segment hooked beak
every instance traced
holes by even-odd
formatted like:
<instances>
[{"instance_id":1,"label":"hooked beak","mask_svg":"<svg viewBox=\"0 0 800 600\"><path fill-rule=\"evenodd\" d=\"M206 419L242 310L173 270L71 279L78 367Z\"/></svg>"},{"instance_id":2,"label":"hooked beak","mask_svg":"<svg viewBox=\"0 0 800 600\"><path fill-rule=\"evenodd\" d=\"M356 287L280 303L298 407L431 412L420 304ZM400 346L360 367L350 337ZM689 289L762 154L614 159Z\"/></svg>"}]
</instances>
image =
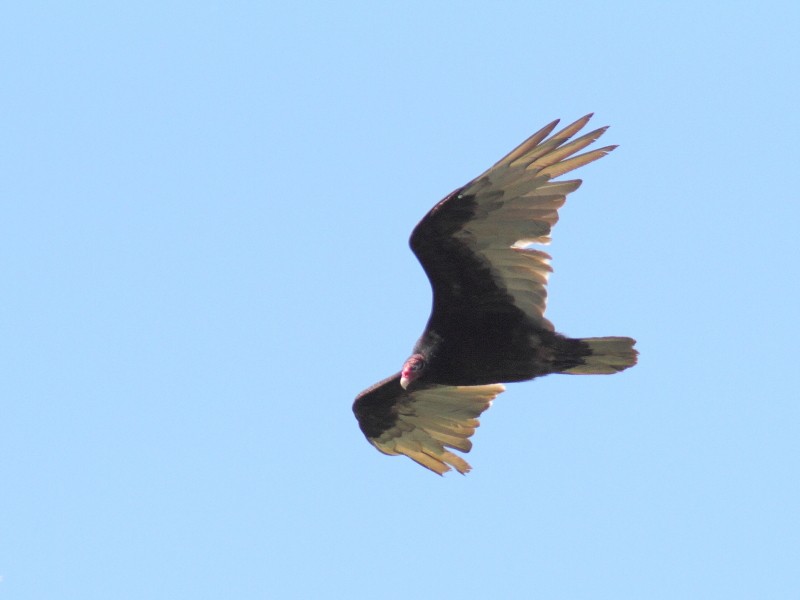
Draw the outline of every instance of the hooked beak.
<instances>
[{"instance_id":1,"label":"hooked beak","mask_svg":"<svg viewBox=\"0 0 800 600\"><path fill-rule=\"evenodd\" d=\"M414 378L414 373L411 368L405 366L401 371L400 385L403 389L407 389L409 385L410 385Z\"/></svg>"}]
</instances>

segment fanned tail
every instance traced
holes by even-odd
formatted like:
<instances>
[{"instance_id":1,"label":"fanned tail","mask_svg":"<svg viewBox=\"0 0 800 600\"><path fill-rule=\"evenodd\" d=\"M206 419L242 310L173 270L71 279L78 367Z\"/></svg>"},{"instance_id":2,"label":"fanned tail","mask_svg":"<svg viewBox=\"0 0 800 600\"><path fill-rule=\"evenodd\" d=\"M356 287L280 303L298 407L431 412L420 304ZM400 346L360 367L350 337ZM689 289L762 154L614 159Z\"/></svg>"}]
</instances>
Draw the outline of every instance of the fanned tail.
<instances>
[{"instance_id":1,"label":"fanned tail","mask_svg":"<svg viewBox=\"0 0 800 600\"><path fill-rule=\"evenodd\" d=\"M599 337L595 338L583 338L579 340L588 346L590 354L583 357L585 363L562 371L566 374L613 374L624 370L636 364L638 353L634 348L635 340L627 337Z\"/></svg>"}]
</instances>

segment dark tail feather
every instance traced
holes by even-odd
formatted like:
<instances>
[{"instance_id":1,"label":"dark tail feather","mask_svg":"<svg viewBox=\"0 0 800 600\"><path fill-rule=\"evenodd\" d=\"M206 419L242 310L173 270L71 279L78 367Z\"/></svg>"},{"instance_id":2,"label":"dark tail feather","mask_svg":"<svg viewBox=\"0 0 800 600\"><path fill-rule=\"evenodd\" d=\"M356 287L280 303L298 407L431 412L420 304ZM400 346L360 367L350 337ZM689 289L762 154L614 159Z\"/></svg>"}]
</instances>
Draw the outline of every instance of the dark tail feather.
<instances>
[{"instance_id":1,"label":"dark tail feather","mask_svg":"<svg viewBox=\"0 0 800 600\"><path fill-rule=\"evenodd\" d=\"M590 354L582 358L584 363L561 372L568 374L612 374L626 369L636 364L638 353L634 348L635 340L627 337L599 337L597 338L583 338L578 340L589 346Z\"/></svg>"}]
</instances>

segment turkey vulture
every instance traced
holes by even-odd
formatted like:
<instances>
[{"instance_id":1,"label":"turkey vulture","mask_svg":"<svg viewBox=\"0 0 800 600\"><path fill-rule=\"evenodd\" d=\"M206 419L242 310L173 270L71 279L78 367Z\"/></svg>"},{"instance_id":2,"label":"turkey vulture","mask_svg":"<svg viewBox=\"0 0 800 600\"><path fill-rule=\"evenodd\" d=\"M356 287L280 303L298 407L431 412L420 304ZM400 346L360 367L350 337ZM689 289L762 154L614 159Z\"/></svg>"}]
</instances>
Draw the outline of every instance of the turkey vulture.
<instances>
[{"instance_id":1,"label":"turkey vulture","mask_svg":"<svg viewBox=\"0 0 800 600\"><path fill-rule=\"evenodd\" d=\"M428 325L399 372L359 394L352 407L364 435L378 450L389 455L403 454L440 475L454 467L462 474L471 470L467 462L446 448L468 452L479 415L490 406L492 400L505 389L500 383L522 381L553 373L578 374L612 374L637 364L636 340L626 337L572 338L559 334L544 316L550 255L530 245L548 243L550 231L568 194L580 187L581 180L551 181L557 177L604 156L617 146L608 146L575 155L599 138L606 130L606 126L569 141L591 119L591 113L552 135L558 119L537 132L480 176L443 198L420 222L411 234L410 245L432 284L433 304Z\"/></svg>"}]
</instances>

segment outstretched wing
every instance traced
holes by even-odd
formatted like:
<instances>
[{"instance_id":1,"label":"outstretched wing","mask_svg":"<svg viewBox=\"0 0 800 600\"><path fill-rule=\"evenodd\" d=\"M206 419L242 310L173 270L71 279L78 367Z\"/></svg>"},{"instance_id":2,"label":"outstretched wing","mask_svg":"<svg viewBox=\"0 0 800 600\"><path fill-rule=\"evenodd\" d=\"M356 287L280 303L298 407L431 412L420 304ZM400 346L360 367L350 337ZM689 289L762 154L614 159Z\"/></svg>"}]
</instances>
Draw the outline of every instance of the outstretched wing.
<instances>
[{"instance_id":1,"label":"outstretched wing","mask_svg":"<svg viewBox=\"0 0 800 600\"><path fill-rule=\"evenodd\" d=\"M564 203L567 195L580 187L581 180L551 181L552 179L604 156L617 146L608 146L574 156L601 136L607 128L601 128L569 141L590 120L591 113L550 136L559 121L554 121L533 135L483 174L438 203L417 226L411 235L410 244L432 284L434 300L430 324L433 328L446 314L505 313L518 310L533 324L552 330L552 325L544 318L547 278L551 271L549 254L527 245L549 243L551 229L558 219L558 210Z\"/></svg>"},{"instance_id":2,"label":"outstretched wing","mask_svg":"<svg viewBox=\"0 0 800 600\"><path fill-rule=\"evenodd\" d=\"M489 407L493 399L506 388L500 384L473 386L457 386L423 385L411 391L404 390L400 385L399 373L380 382L358 395L353 405L353 409L362 431L370 442L381 452L391 455L403 454L425 467L441 475L450 470L451 466L463 474L472 468L463 458L451 452L447 448L468 452L473 445L469 439L479 425L478 416Z\"/></svg>"}]
</instances>

